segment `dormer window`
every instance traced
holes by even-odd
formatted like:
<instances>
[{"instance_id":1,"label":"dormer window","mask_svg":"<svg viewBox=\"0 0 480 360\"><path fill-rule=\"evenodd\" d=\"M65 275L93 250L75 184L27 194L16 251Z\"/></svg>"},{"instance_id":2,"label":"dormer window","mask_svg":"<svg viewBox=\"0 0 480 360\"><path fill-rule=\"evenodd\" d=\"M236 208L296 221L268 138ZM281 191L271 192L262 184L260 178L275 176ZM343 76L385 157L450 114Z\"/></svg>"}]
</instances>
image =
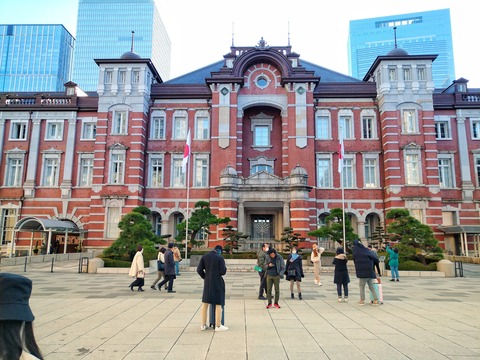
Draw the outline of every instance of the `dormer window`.
<instances>
[{"instance_id":1,"label":"dormer window","mask_svg":"<svg viewBox=\"0 0 480 360\"><path fill-rule=\"evenodd\" d=\"M388 68L389 80L391 81L395 81L397 80L396 69L395 67L390 67Z\"/></svg>"}]
</instances>

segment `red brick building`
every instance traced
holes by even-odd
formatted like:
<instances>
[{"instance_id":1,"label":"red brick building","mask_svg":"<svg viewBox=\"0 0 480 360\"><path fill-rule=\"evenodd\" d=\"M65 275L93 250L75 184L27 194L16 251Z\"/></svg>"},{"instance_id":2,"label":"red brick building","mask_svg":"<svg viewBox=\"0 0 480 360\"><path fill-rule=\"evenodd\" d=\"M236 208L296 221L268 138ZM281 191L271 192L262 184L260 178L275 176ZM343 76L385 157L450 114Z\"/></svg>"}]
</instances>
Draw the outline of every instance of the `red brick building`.
<instances>
[{"instance_id":1,"label":"red brick building","mask_svg":"<svg viewBox=\"0 0 480 360\"><path fill-rule=\"evenodd\" d=\"M84 93L73 83L67 83L65 94L0 94L0 175L1 243L4 253L13 239L16 249L29 250L38 243L52 244L57 252L72 251L80 244L87 249L107 247L119 234L118 220L140 204L152 210L152 227L157 234L176 234L176 227L192 210L194 202L208 200L215 215L232 218L231 225L249 236L244 248L256 248L261 242L278 239L284 227L289 226L306 237L304 247L316 241L306 233L319 227L331 209L342 207L342 187L344 191L344 207L360 239L369 240L376 226L385 226L385 213L394 208L407 208L415 218L432 227L442 246L453 253L478 254L480 179L480 90L467 88L467 79L458 79L447 89L434 89L431 70L435 55L409 55L400 48L378 58L362 81L335 72L304 60L288 46L270 46L262 39L256 46L231 48L221 61L164 83L149 60L128 52L119 59L96 59L99 69L98 93ZM182 172L183 150L189 128L192 134L190 169L189 210L187 206L186 174ZM344 142L343 171L338 171L340 131ZM220 231L209 236L207 245L211 247L220 241Z\"/></svg>"}]
</instances>

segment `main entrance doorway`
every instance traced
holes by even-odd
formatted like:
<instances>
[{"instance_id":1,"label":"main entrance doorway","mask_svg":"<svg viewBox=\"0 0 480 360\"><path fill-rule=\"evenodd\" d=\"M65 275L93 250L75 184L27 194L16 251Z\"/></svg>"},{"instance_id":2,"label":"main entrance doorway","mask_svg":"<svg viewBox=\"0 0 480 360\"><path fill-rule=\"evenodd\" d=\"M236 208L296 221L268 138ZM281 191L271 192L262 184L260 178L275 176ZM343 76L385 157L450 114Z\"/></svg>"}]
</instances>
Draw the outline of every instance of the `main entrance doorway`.
<instances>
[{"instance_id":1,"label":"main entrance doorway","mask_svg":"<svg viewBox=\"0 0 480 360\"><path fill-rule=\"evenodd\" d=\"M262 243L267 242L272 242L274 238L274 219L273 215L264 214L266 215L259 215L251 214L251 235L250 249L259 249Z\"/></svg>"}]
</instances>

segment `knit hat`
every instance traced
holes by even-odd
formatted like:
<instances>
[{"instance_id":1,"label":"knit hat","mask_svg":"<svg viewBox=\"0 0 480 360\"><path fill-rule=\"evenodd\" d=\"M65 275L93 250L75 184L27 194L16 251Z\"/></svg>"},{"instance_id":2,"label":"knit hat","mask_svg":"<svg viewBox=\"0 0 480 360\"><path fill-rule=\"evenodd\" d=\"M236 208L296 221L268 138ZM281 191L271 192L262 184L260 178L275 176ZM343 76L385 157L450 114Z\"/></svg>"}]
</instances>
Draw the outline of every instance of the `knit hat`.
<instances>
[{"instance_id":1,"label":"knit hat","mask_svg":"<svg viewBox=\"0 0 480 360\"><path fill-rule=\"evenodd\" d=\"M0 321L7 320L12 320L33 322L34 316L29 305L29 300L32 290L32 281L24 276L8 273L0 273Z\"/></svg>"},{"instance_id":2,"label":"knit hat","mask_svg":"<svg viewBox=\"0 0 480 360\"><path fill-rule=\"evenodd\" d=\"M168 246L169 249L172 249L174 247L174 243L169 243Z\"/></svg>"},{"instance_id":3,"label":"knit hat","mask_svg":"<svg viewBox=\"0 0 480 360\"><path fill-rule=\"evenodd\" d=\"M222 252L223 250L222 246L220 245L216 245L214 249L217 251L218 251Z\"/></svg>"},{"instance_id":4,"label":"knit hat","mask_svg":"<svg viewBox=\"0 0 480 360\"><path fill-rule=\"evenodd\" d=\"M338 255L340 254L344 254L344 250L343 247L338 247L336 250L336 254Z\"/></svg>"}]
</instances>

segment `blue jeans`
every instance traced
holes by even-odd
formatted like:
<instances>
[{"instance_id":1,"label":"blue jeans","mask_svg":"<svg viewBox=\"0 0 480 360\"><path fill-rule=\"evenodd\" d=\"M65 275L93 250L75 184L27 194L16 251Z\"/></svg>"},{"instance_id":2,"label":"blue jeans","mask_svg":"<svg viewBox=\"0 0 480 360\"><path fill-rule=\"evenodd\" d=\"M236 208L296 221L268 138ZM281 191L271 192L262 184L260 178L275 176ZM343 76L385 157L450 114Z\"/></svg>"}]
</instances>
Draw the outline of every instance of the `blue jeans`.
<instances>
[{"instance_id":1,"label":"blue jeans","mask_svg":"<svg viewBox=\"0 0 480 360\"><path fill-rule=\"evenodd\" d=\"M344 283L344 284L337 283L337 291L338 297L342 297L342 288L343 286L343 290L345 298L348 298L348 283Z\"/></svg>"},{"instance_id":2,"label":"blue jeans","mask_svg":"<svg viewBox=\"0 0 480 360\"><path fill-rule=\"evenodd\" d=\"M179 261L175 261L174 264L175 262L175 271L176 275L179 275Z\"/></svg>"},{"instance_id":3,"label":"blue jeans","mask_svg":"<svg viewBox=\"0 0 480 360\"><path fill-rule=\"evenodd\" d=\"M390 266L391 273L392 279L399 279L398 266Z\"/></svg>"}]
</instances>

